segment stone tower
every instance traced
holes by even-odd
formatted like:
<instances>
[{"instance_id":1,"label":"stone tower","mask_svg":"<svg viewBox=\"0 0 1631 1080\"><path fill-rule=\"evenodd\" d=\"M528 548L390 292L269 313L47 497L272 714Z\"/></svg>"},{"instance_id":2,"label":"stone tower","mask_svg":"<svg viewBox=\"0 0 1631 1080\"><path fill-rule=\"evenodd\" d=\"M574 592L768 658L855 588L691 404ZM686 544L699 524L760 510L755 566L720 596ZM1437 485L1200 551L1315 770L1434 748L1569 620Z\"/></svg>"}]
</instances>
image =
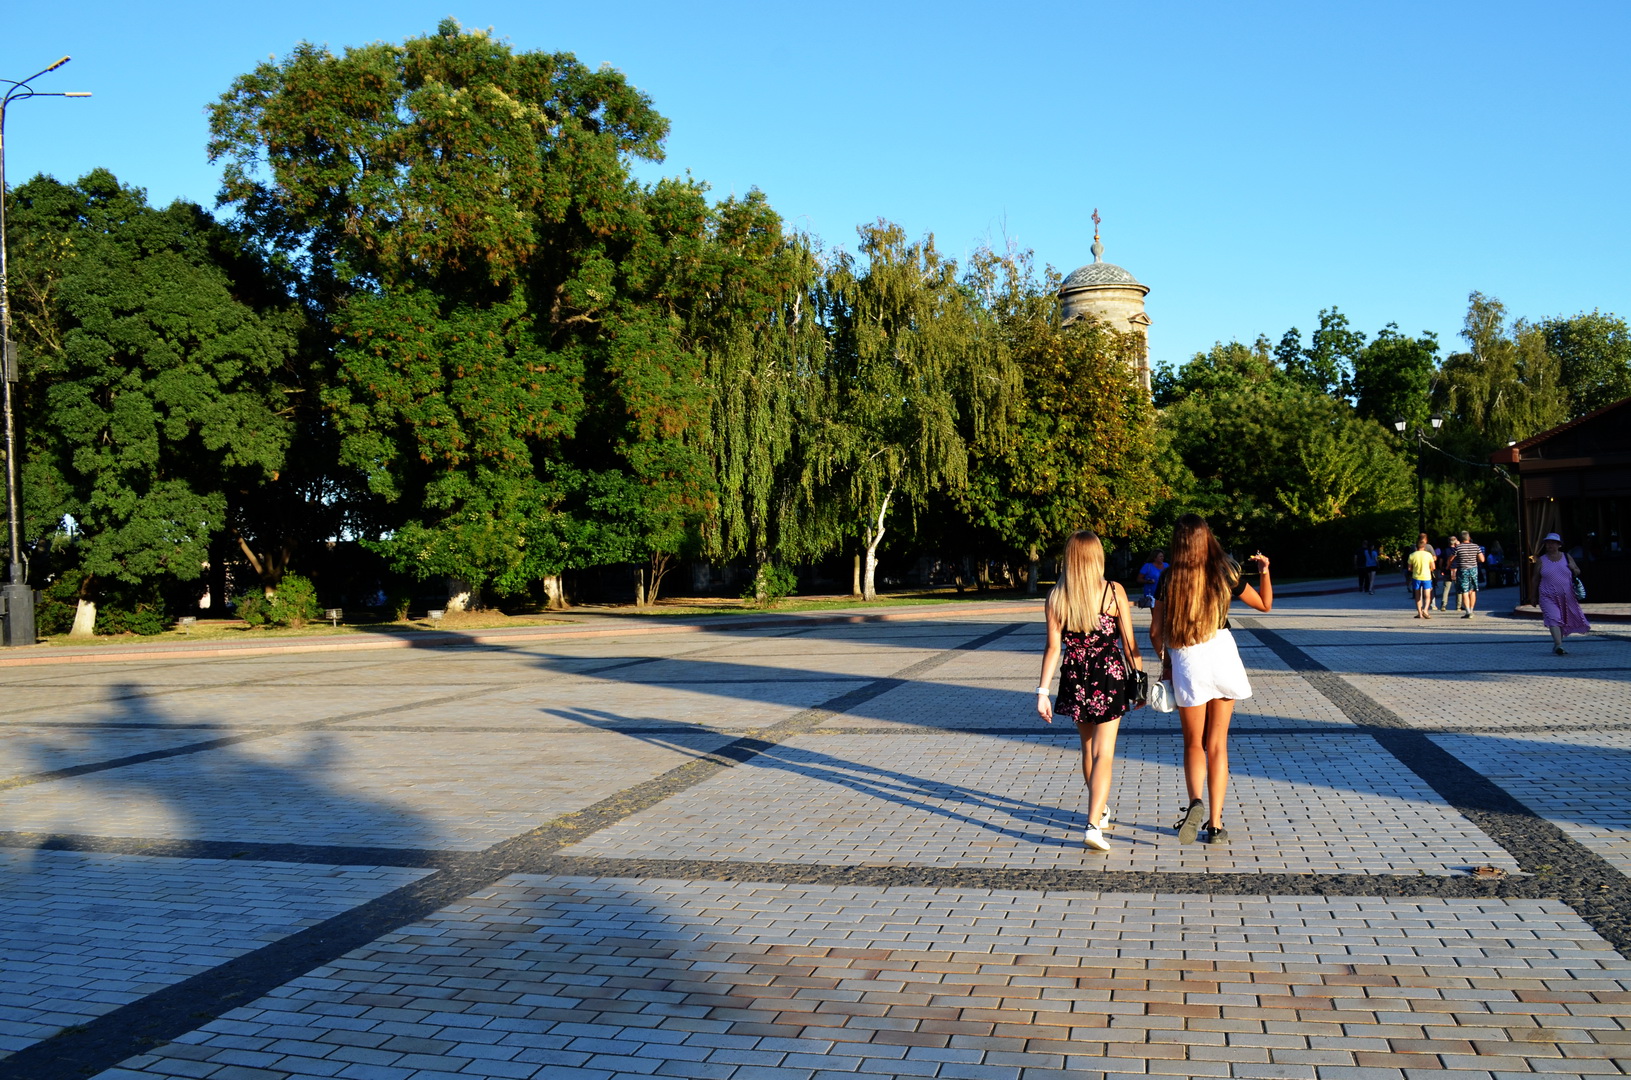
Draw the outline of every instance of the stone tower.
<instances>
[{"instance_id":1,"label":"stone tower","mask_svg":"<svg viewBox=\"0 0 1631 1080\"><path fill-rule=\"evenodd\" d=\"M1091 249L1095 261L1074 270L1061 284L1059 294L1066 324L1085 315L1093 315L1118 331L1138 333L1144 340L1145 348L1139 361L1137 375L1146 392L1151 389L1148 356L1148 328L1151 322L1144 309L1144 298L1150 290L1122 267L1102 261L1103 245L1098 233L1099 215L1094 210L1095 236Z\"/></svg>"}]
</instances>

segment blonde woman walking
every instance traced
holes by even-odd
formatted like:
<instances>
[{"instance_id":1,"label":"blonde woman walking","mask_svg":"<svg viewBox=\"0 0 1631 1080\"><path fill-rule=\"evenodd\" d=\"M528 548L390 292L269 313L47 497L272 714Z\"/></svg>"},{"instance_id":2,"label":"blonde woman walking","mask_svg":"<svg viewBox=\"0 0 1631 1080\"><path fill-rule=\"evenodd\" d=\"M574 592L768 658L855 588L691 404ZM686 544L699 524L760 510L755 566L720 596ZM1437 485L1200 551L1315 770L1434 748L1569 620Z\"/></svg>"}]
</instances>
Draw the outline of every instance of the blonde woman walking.
<instances>
[{"instance_id":1,"label":"blonde woman walking","mask_svg":"<svg viewBox=\"0 0 1631 1080\"><path fill-rule=\"evenodd\" d=\"M1046 600L1047 639L1037 696L1037 713L1050 724L1056 714L1073 719L1081 743L1083 776L1089 792L1089 821L1084 832L1084 845L1093 851L1109 852L1110 848L1102 833L1109 825L1109 797L1119 722L1131 704L1127 687L1129 664L1142 672L1142 660L1133 633L1130 608L1122 586L1104 579L1104 551L1097 534L1082 530L1068 539L1057 582ZM1049 702L1048 690L1056 665L1061 675L1056 705Z\"/></svg>"},{"instance_id":2,"label":"blonde woman walking","mask_svg":"<svg viewBox=\"0 0 1631 1080\"><path fill-rule=\"evenodd\" d=\"M1184 740L1184 770L1189 802L1176 826L1181 844L1194 843L1206 816L1205 843L1222 845L1231 839L1222 822L1229 775L1227 737L1235 701L1251 697L1252 690L1229 627L1228 608L1235 597L1263 613L1272 610L1272 589L1267 556L1253 556L1261 568L1261 592L1245 582L1240 566L1225 553L1203 518L1187 513L1175 525L1169 568L1157 589L1150 632L1153 647L1169 667ZM1202 801L1203 791L1209 798L1209 815Z\"/></svg>"}]
</instances>

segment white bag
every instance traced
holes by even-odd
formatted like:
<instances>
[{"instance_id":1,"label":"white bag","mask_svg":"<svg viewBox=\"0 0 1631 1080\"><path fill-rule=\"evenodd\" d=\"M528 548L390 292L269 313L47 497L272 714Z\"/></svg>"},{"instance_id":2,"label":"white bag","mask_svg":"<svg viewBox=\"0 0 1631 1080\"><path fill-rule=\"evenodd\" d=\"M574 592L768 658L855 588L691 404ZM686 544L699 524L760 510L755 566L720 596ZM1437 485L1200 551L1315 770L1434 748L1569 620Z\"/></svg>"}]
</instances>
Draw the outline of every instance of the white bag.
<instances>
[{"instance_id":1,"label":"white bag","mask_svg":"<svg viewBox=\"0 0 1631 1080\"><path fill-rule=\"evenodd\" d=\"M1170 680L1162 679L1151 684L1148 703L1153 710L1163 713L1171 713L1177 709L1173 686Z\"/></svg>"}]
</instances>

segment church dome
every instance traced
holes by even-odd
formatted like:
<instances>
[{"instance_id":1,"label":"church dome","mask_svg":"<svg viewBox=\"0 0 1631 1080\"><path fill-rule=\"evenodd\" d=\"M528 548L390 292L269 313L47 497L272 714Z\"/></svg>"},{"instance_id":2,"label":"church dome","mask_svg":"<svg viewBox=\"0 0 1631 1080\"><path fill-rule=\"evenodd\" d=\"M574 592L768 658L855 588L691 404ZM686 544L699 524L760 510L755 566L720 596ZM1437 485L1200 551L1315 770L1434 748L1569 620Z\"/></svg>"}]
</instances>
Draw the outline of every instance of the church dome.
<instances>
[{"instance_id":1,"label":"church dome","mask_svg":"<svg viewBox=\"0 0 1631 1080\"><path fill-rule=\"evenodd\" d=\"M1061 289L1101 285L1141 285L1134 276L1122 267L1102 261L1097 261L1078 268L1064 279Z\"/></svg>"},{"instance_id":2,"label":"church dome","mask_svg":"<svg viewBox=\"0 0 1631 1080\"><path fill-rule=\"evenodd\" d=\"M1148 289L1122 267L1102 261L1104 247L1097 233L1097 211L1095 210L1095 234L1091 250L1096 260L1073 271L1060 286L1060 293L1074 289L1101 286L1130 286L1142 289L1147 293Z\"/></svg>"}]
</instances>

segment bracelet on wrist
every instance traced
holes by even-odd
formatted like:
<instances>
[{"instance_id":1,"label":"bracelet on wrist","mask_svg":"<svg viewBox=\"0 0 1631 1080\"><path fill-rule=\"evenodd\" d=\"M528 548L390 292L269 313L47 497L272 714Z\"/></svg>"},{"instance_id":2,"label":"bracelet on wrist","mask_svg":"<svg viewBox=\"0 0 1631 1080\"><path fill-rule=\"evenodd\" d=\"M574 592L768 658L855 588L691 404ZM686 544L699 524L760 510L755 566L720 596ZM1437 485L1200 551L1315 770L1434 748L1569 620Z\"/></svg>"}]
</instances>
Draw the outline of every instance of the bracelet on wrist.
<instances>
[{"instance_id":1,"label":"bracelet on wrist","mask_svg":"<svg viewBox=\"0 0 1631 1080\"><path fill-rule=\"evenodd\" d=\"M1049 696L1050 693L1048 689L1044 687L1039 687L1035 690L1037 694L1045 696Z\"/></svg>"}]
</instances>

